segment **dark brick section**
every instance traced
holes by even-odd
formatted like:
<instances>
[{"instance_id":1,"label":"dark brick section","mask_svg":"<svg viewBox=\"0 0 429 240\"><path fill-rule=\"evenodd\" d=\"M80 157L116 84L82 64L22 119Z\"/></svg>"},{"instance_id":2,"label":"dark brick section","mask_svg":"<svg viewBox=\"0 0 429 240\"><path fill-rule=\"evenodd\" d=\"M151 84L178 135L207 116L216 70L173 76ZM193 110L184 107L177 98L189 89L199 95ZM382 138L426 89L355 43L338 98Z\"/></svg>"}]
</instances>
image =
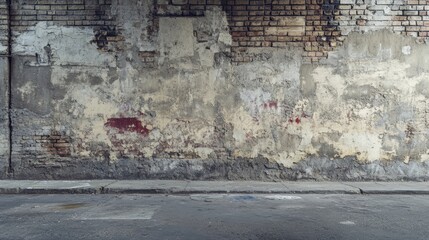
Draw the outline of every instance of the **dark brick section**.
<instances>
[{"instance_id":1,"label":"dark brick section","mask_svg":"<svg viewBox=\"0 0 429 240\"><path fill-rule=\"evenodd\" d=\"M9 22L8 11L7 0L0 0L0 46L8 46L8 20ZM3 51L0 50L0 54L7 54L7 50Z\"/></svg>"},{"instance_id":2,"label":"dark brick section","mask_svg":"<svg viewBox=\"0 0 429 240\"><path fill-rule=\"evenodd\" d=\"M304 62L317 62L321 59L327 57L329 52L343 43L347 34L352 31L371 31L385 28L404 35L415 36L420 42L425 42L429 36L429 0L406 0L402 3L391 0L378 0L371 3L358 0L210 0L158 0L155 9L156 15L165 17L178 16L195 17L204 16L205 12L213 7L220 7L226 12L233 41L232 52L232 61L237 63L253 61L256 57L248 53L248 47L269 47L280 48L290 46L298 46L304 49ZM124 39L115 27L115 20L110 14L111 0L20 0L13 1L12 8L11 24L14 31L24 31L42 21L63 26L86 26L95 27L97 32L94 42L101 50L121 49L120 47L108 48L107 44L113 42L115 46ZM8 18L6 0L0 0L0 43L5 46L7 42L7 24ZM141 53L142 61L146 62L148 66L153 66L157 54L147 53ZM147 31L155 33L158 29L156 16Z\"/></svg>"},{"instance_id":3,"label":"dark brick section","mask_svg":"<svg viewBox=\"0 0 429 240\"><path fill-rule=\"evenodd\" d=\"M305 61L316 62L322 57L326 57L328 51L332 50L335 46L340 45L343 39L338 28L339 25L335 16L339 14L339 0L225 0L221 1L199 0L187 0L179 1L172 0L168 1L158 1L158 15L163 16L203 16L205 11L211 6L221 6L226 13L230 27L230 31L234 42L232 48L232 62L248 62L253 61L254 56L249 55L246 48L251 47L273 47L278 48L289 46L297 46L305 48L305 52L304 57ZM180 11L176 8L180 6Z\"/></svg>"},{"instance_id":4,"label":"dark brick section","mask_svg":"<svg viewBox=\"0 0 429 240\"><path fill-rule=\"evenodd\" d=\"M155 67L156 65L156 59L159 55L159 53L155 51L141 51L140 53L139 51L139 56L142 62L145 63L145 67Z\"/></svg>"},{"instance_id":5,"label":"dark brick section","mask_svg":"<svg viewBox=\"0 0 429 240\"><path fill-rule=\"evenodd\" d=\"M114 26L114 19L110 16L111 0L20 0L22 1L17 1L12 4L12 26L14 31L23 31L27 30L29 26L33 26L42 21L50 22L53 24L63 26Z\"/></svg>"},{"instance_id":6,"label":"dark brick section","mask_svg":"<svg viewBox=\"0 0 429 240\"><path fill-rule=\"evenodd\" d=\"M401 34L417 37L418 41L425 42L429 36L429 0L406 0L402 1L380 0L370 2L358 0L228 0L158 0L157 9L158 16L203 16L205 11L212 6L221 6L226 12L234 42L232 48L232 62L251 62L255 58L246 51L248 47L275 47L298 46L304 48L304 62L317 62L321 59L327 57L329 52L343 43L347 34L353 31L370 31L384 29L388 29Z\"/></svg>"},{"instance_id":7,"label":"dark brick section","mask_svg":"<svg viewBox=\"0 0 429 240\"><path fill-rule=\"evenodd\" d=\"M96 44L98 49L100 50L107 51L112 51L112 49L107 45L110 43L115 43L116 46L119 43L124 41L124 37L119 35L116 28L115 27L103 26L98 26L94 31L95 35L93 40L91 42ZM117 47L114 49L119 49L118 45Z\"/></svg>"},{"instance_id":8,"label":"dark brick section","mask_svg":"<svg viewBox=\"0 0 429 240\"><path fill-rule=\"evenodd\" d=\"M47 154L55 156L65 157L71 155L71 147L70 138L59 133L53 133L49 135L43 135L23 136L20 142L19 148L21 149L21 153L27 152L31 154L39 155L43 155ZM34 154L39 151L41 154Z\"/></svg>"}]
</instances>

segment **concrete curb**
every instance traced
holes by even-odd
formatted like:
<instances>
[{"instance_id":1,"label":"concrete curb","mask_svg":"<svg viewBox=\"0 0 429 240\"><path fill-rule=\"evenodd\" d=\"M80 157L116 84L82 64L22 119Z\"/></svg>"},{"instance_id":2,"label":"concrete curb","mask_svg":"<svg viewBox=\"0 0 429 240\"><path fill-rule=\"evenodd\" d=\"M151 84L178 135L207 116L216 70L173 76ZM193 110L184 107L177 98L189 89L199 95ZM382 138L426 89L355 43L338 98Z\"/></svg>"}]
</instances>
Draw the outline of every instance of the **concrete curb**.
<instances>
[{"instance_id":1,"label":"concrete curb","mask_svg":"<svg viewBox=\"0 0 429 240\"><path fill-rule=\"evenodd\" d=\"M307 182L303 181L293 182L268 182L246 181L181 181L159 180L92 180L60 181L0 180L0 194L412 194L429 195L429 182Z\"/></svg>"},{"instance_id":2,"label":"concrete curb","mask_svg":"<svg viewBox=\"0 0 429 240\"><path fill-rule=\"evenodd\" d=\"M359 188L362 194L404 194L402 195L411 194L417 194L424 195L429 194L429 182L350 182L346 183L343 183L356 188Z\"/></svg>"}]
</instances>

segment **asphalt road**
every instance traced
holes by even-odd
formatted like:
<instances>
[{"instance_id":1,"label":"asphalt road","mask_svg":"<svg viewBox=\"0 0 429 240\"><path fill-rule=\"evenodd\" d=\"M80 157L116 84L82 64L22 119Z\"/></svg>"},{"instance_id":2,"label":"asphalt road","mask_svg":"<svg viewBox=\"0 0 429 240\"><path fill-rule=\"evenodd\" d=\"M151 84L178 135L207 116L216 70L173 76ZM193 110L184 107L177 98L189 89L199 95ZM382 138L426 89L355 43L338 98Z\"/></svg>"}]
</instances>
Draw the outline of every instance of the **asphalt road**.
<instances>
[{"instance_id":1,"label":"asphalt road","mask_svg":"<svg viewBox=\"0 0 429 240\"><path fill-rule=\"evenodd\" d=\"M216 239L344 239L348 240L359 239L367 240L372 239L429 239L429 196L425 195L225 195L218 194L214 195L189 195L185 196L147 195L0 195L0 240L13 239L57 240L78 239L157 239Z\"/></svg>"}]
</instances>

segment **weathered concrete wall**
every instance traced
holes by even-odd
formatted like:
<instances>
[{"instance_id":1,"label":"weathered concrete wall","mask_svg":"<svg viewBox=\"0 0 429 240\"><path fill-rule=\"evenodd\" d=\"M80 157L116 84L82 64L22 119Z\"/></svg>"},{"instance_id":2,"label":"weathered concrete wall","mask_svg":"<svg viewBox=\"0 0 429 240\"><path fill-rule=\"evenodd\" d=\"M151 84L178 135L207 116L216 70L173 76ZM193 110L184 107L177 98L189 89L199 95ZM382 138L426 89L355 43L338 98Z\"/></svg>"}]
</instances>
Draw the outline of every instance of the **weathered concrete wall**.
<instances>
[{"instance_id":1,"label":"weathered concrete wall","mask_svg":"<svg viewBox=\"0 0 429 240\"><path fill-rule=\"evenodd\" d=\"M424 43L428 24L426 3L413 2L363 1L332 2L276 1L149 1L136 0L116 1L87 1L56 2L17 1L14 6L12 83L13 152L12 166L15 178L103 178L244 179L292 179L395 180L402 179L429 180L428 121L428 46Z\"/></svg>"},{"instance_id":2,"label":"weathered concrete wall","mask_svg":"<svg viewBox=\"0 0 429 240\"><path fill-rule=\"evenodd\" d=\"M0 95L0 168L1 174L0 172L0 177L5 177L8 170L9 158L9 129L8 106L8 67L7 69L8 63L7 58L0 58L0 90L1 88Z\"/></svg>"},{"instance_id":3,"label":"weathered concrete wall","mask_svg":"<svg viewBox=\"0 0 429 240\"><path fill-rule=\"evenodd\" d=\"M8 54L8 22L9 18L7 12L8 14L8 8L5 0L1 0L0 3L0 57L0 178L5 178L8 171L9 165L9 117L8 113L9 103L9 69L8 71L9 65L7 56Z\"/></svg>"}]
</instances>

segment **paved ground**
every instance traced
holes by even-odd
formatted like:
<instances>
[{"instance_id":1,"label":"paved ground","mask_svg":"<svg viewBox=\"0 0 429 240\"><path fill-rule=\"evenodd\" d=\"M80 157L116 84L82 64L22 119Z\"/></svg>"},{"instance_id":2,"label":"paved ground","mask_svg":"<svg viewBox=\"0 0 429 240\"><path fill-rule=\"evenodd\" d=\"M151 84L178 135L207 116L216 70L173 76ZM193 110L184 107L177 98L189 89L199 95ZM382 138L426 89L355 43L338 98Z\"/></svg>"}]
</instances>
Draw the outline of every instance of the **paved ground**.
<instances>
[{"instance_id":1,"label":"paved ground","mask_svg":"<svg viewBox=\"0 0 429 240\"><path fill-rule=\"evenodd\" d=\"M336 194L340 193L355 194L429 194L429 182L320 182L300 181L294 182L290 181L280 182L235 181L185 181L151 180L120 181L114 180L97 180L91 181L87 180L73 181L24 181L0 180L0 194L17 194L28 193L37 194L60 193L96 193L100 194L113 193L119 193L123 194L138 193L192 194L199 193L261 193L301 193Z\"/></svg>"},{"instance_id":2,"label":"paved ground","mask_svg":"<svg viewBox=\"0 0 429 240\"><path fill-rule=\"evenodd\" d=\"M91 194L19 195L10 195L2 194L0 198L0 240L30 239L34 240L101 239L190 239L265 239L345 239L349 240L360 239L364 240L373 239L429 239L429 195L415 195L315 194L229 194L151 195L147 194L123 195L106 194L98 195Z\"/></svg>"}]
</instances>

